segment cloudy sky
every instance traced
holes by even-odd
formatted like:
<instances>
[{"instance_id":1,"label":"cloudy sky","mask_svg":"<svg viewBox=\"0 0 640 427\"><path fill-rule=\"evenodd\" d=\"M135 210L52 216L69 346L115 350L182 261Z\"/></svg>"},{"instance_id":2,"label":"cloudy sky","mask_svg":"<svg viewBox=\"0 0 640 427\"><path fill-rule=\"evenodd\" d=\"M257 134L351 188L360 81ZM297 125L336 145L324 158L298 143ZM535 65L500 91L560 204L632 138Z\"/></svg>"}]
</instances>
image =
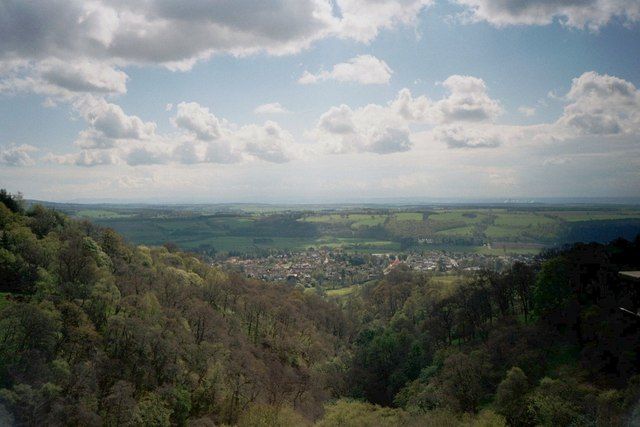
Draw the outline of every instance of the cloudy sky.
<instances>
[{"instance_id":1,"label":"cloudy sky","mask_svg":"<svg viewBox=\"0 0 640 427\"><path fill-rule=\"evenodd\" d=\"M435 198L640 197L640 0L95 0L0 0L0 186L32 198L60 201L83 200L230 202L236 201L313 202Z\"/></svg>"}]
</instances>

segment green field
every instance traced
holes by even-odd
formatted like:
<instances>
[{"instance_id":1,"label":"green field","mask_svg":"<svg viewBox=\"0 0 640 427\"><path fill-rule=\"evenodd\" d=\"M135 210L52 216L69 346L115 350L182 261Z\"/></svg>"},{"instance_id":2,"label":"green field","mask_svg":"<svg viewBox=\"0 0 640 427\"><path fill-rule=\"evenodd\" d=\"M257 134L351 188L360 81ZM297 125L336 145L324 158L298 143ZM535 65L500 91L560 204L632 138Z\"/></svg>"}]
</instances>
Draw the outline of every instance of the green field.
<instances>
[{"instance_id":1,"label":"green field","mask_svg":"<svg viewBox=\"0 0 640 427\"><path fill-rule=\"evenodd\" d=\"M530 213L518 213L510 212L508 213L497 213L493 224L498 227L511 228L520 228L537 227L556 223L558 221L543 215L544 214Z\"/></svg>"},{"instance_id":2,"label":"green field","mask_svg":"<svg viewBox=\"0 0 640 427\"><path fill-rule=\"evenodd\" d=\"M472 237L476 229L473 225L467 225L462 227L455 227L443 230L440 230L435 233L438 236L443 236L466 237Z\"/></svg>"},{"instance_id":3,"label":"green field","mask_svg":"<svg viewBox=\"0 0 640 427\"><path fill-rule=\"evenodd\" d=\"M521 234L521 230L517 227L507 227L501 226L491 225L486 228L485 232L485 236L490 239L499 240L511 240L518 239Z\"/></svg>"},{"instance_id":4,"label":"green field","mask_svg":"<svg viewBox=\"0 0 640 427\"><path fill-rule=\"evenodd\" d=\"M463 222L466 224L475 224L481 221L486 220L488 216L493 214L493 210L448 210L444 211L439 211L429 214L428 219L429 221L440 222Z\"/></svg>"},{"instance_id":5,"label":"green field","mask_svg":"<svg viewBox=\"0 0 640 427\"><path fill-rule=\"evenodd\" d=\"M125 218L133 216L133 214L125 214L107 210L96 210L88 209L86 210L82 210L77 212L76 216L92 219L108 219L121 218Z\"/></svg>"},{"instance_id":6,"label":"green field","mask_svg":"<svg viewBox=\"0 0 640 427\"><path fill-rule=\"evenodd\" d=\"M316 215L303 218L301 221L315 223L341 225L347 225L353 228L356 228L366 226L375 226L383 224L387 217L387 215L373 214L329 214L327 215Z\"/></svg>"},{"instance_id":7,"label":"green field","mask_svg":"<svg viewBox=\"0 0 640 427\"><path fill-rule=\"evenodd\" d=\"M394 214L395 219L399 221L422 221L423 219L423 214L420 212L402 212Z\"/></svg>"},{"instance_id":8,"label":"green field","mask_svg":"<svg viewBox=\"0 0 640 427\"><path fill-rule=\"evenodd\" d=\"M414 209L386 207L366 208L325 208L297 210L293 207L261 205L230 205L218 206L200 205L172 207L101 205L76 205L69 213L77 217L88 218L101 225L111 227L136 244L160 245L170 241L185 249L201 251L257 253L266 250L303 250L310 247L340 248L348 251L369 253L405 250L435 250L439 249L495 255L537 253L542 247L573 241L606 240L611 233L625 232L628 239L634 237L634 230L640 230L640 207L559 207L555 208L527 207L418 207ZM589 234L589 227L601 228L599 233Z\"/></svg>"},{"instance_id":9,"label":"green field","mask_svg":"<svg viewBox=\"0 0 640 427\"><path fill-rule=\"evenodd\" d=\"M300 236L291 236L292 230L288 227L289 223L274 223L258 217L212 216L195 216L182 218L150 218L97 220L99 224L111 227L125 236L133 243L151 245L160 245L170 241L187 250L214 249L218 252L239 252L254 253L261 250L286 250L297 251L315 247L341 248L349 251L366 253L399 250L399 244L390 240L366 238L353 236L311 235L314 230L301 229ZM363 223L372 219L363 215L355 218Z\"/></svg>"}]
</instances>

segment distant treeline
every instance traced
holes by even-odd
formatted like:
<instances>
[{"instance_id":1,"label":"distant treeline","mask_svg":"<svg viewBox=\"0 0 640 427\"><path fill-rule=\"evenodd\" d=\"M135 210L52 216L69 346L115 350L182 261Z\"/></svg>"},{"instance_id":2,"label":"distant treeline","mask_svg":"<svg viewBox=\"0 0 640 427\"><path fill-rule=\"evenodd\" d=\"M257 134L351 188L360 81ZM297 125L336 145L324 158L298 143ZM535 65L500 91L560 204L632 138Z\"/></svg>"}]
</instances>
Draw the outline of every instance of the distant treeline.
<instances>
[{"instance_id":1,"label":"distant treeline","mask_svg":"<svg viewBox=\"0 0 640 427\"><path fill-rule=\"evenodd\" d=\"M601 220L577 222L568 224L558 238L558 244L571 244L577 242L590 242L605 243L621 237L626 239L633 240L640 232L640 220L636 219L620 219L616 220Z\"/></svg>"}]
</instances>

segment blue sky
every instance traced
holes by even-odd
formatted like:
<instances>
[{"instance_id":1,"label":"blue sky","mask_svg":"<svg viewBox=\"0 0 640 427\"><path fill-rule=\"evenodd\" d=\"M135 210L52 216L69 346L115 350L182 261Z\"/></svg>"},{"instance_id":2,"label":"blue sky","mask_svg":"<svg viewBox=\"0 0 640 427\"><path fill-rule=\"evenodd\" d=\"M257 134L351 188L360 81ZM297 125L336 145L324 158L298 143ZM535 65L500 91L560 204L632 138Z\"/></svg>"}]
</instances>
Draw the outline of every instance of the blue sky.
<instances>
[{"instance_id":1,"label":"blue sky","mask_svg":"<svg viewBox=\"0 0 640 427\"><path fill-rule=\"evenodd\" d=\"M25 2L0 0L0 102L0 185L34 198L54 200L188 201L201 202L243 201L302 202L447 197L639 197L640 189L640 3L635 0L532 0L528 3L515 0L337 0L331 4L324 0L208 1L176 2L161 0L125 5L114 0Z\"/></svg>"}]
</instances>

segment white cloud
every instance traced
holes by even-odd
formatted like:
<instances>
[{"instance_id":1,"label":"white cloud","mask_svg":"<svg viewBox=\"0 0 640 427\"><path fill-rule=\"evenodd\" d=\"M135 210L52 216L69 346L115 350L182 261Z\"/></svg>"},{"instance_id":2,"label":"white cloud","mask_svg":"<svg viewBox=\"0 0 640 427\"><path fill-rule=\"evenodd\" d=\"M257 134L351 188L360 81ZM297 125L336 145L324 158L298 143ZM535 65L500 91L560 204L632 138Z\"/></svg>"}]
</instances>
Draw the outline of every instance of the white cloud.
<instances>
[{"instance_id":1,"label":"white cloud","mask_svg":"<svg viewBox=\"0 0 640 427\"><path fill-rule=\"evenodd\" d=\"M341 82L352 82L362 84L388 84L393 72L386 62L370 55L359 55L343 63L339 63L334 65L331 71L321 71L315 75L306 70L297 82L301 84L314 84L322 81L331 80L335 80Z\"/></svg>"},{"instance_id":2,"label":"white cloud","mask_svg":"<svg viewBox=\"0 0 640 427\"><path fill-rule=\"evenodd\" d=\"M382 130L373 137L367 151L369 151L380 154L384 154L407 151L411 149L412 145L410 138L410 131L405 128L399 128L387 127Z\"/></svg>"},{"instance_id":3,"label":"white cloud","mask_svg":"<svg viewBox=\"0 0 640 427\"><path fill-rule=\"evenodd\" d=\"M331 108L320 117L315 129L310 132L309 136L322 144L325 150L331 153L340 154L355 152L369 152L384 154L406 151L411 149L410 132L406 121L390 108L372 104L353 110L346 105Z\"/></svg>"},{"instance_id":4,"label":"white cloud","mask_svg":"<svg viewBox=\"0 0 640 427\"><path fill-rule=\"evenodd\" d=\"M126 163L131 166L162 164L167 163L170 159L170 154L162 150L154 149L155 147L141 146L143 147L134 147L126 153Z\"/></svg>"},{"instance_id":5,"label":"white cloud","mask_svg":"<svg viewBox=\"0 0 640 427\"><path fill-rule=\"evenodd\" d=\"M114 165L122 162L114 151L110 150L92 150L88 149L75 153L62 155L58 155L50 153L43 159L48 162L64 165L72 165L88 167L103 165Z\"/></svg>"},{"instance_id":6,"label":"white cloud","mask_svg":"<svg viewBox=\"0 0 640 427\"><path fill-rule=\"evenodd\" d=\"M391 108L404 119L410 122L432 122L436 120L434 116L434 109L432 101L424 95L414 98L410 90L406 88L400 90L395 100L390 103Z\"/></svg>"},{"instance_id":7,"label":"white cloud","mask_svg":"<svg viewBox=\"0 0 640 427\"><path fill-rule=\"evenodd\" d=\"M249 0L230 0L218 2L182 2L163 0L140 2L60 0L33 2L26 2L8 0L3 8L4 25L0 26L0 51L9 56L45 57L53 54L60 57L90 56L95 58L138 63L153 63L176 67L184 67L196 60L216 52L242 53L263 50L275 53L299 50L318 38L325 37L336 23L328 3L318 0L272 0L257 2Z\"/></svg>"},{"instance_id":8,"label":"white cloud","mask_svg":"<svg viewBox=\"0 0 640 427\"><path fill-rule=\"evenodd\" d=\"M293 154L289 152L293 142L293 138L291 134L283 129L275 122L268 121L263 125L252 125L244 126L237 131L233 136L233 138L244 144L244 151L249 154L258 158L269 162L280 163L288 162Z\"/></svg>"},{"instance_id":9,"label":"white cloud","mask_svg":"<svg viewBox=\"0 0 640 427\"><path fill-rule=\"evenodd\" d=\"M525 126L498 125L489 120L477 123L455 121L448 125L446 120L440 122L446 125L437 126L433 131L434 139L445 143L452 148L496 147L505 143L518 141L536 144L538 143L570 141L586 137L599 137L600 143L616 138L634 139L640 131L640 92L632 83L616 77L601 74L591 71L573 79L571 88L565 96L557 98L566 102L563 113L555 122L536 124ZM535 109L520 107L520 112L526 115L535 113ZM485 104L490 105L485 102L477 102L478 105Z\"/></svg>"},{"instance_id":10,"label":"white cloud","mask_svg":"<svg viewBox=\"0 0 640 427\"><path fill-rule=\"evenodd\" d=\"M152 140L155 136L156 124L152 122L144 122L138 117L125 114L121 107L113 103L109 103L103 99L89 96L82 98L74 103L74 107L89 125L89 128L81 132L75 144L83 148L110 148L116 145L119 141L128 140Z\"/></svg>"},{"instance_id":11,"label":"white cloud","mask_svg":"<svg viewBox=\"0 0 640 427\"><path fill-rule=\"evenodd\" d=\"M110 66L100 62L84 60L70 60L64 61L53 58L30 63L22 63L0 74L0 92L30 92L60 100L71 100L79 94L95 94L110 95L126 93L127 74Z\"/></svg>"},{"instance_id":12,"label":"white cloud","mask_svg":"<svg viewBox=\"0 0 640 427\"><path fill-rule=\"evenodd\" d=\"M413 25L418 14L432 0L233 0L184 2L169 0L151 0L143 2L128 2L108 0L42 0L30 2L7 0L2 2L2 15L0 19L0 91L30 91L52 97L68 98L77 93L121 94L126 91L126 74L118 69L130 65L161 65L173 70L189 70L197 61L207 59L216 54L248 55L263 52L272 55L292 54L307 48L316 41L330 37L346 38L369 43L381 30L403 25Z\"/></svg>"},{"instance_id":13,"label":"white cloud","mask_svg":"<svg viewBox=\"0 0 640 427\"><path fill-rule=\"evenodd\" d=\"M407 121L429 123L433 124L442 123L451 123L461 121L475 122L492 121L502 114L503 110L499 102L488 95L485 84L482 79L470 76L452 75L441 84L448 92L446 96L437 101L433 101L424 95L414 98L408 88L400 91L396 99L389 105Z\"/></svg>"},{"instance_id":14,"label":"white cloud","mask_svg":"<svg viewBox=\"0 0 640 427\"><path fill-rule=\"evenodd\" d=\"M577 77L565 95L559 98L566 108L556 121L518 127L500 123L501 104L491 97L485 83L476 77L453 76L442 83L446 93L439 100L404 89L385 104L357 106L339 105L327 109L305 135L316 144L299 144L292 134L274 122L239 125L220 118L211 110L196 103L182 103L173 110L176 128L169 134L156 133L155 124L145 132L130 129L145 129L145 122L106 102L84 109L77 107L89 128L105 138L104 148L88 148L78 153L48 157L51 161L84 166L102 166L93 170L90 176L156 172L190 180L186 197L225 194L228 199L239 193L256 198L266 194L299 197L352 197L343 184L353 182L364 195L395 197L400 187L403 194L417 197L455 189L456 194L472 197L477 194L498 195L521 190L564 195L571 192L614 191L638 192L629 183L637 184L640 177L637 172L639 147L635 144L640 127L638 89L621 78L589 72ZM86 173L69 167L69 173L78 173L76 184L86 178ZM571 189L558 190L557 183L570 179ZM112 121L139 125L135 126L108 126ZM102 115L113 115L118 120L98 120ZM161 184L149 185L162 196ZM604 116L614 122L615 126L603 125ZM143 187L136 195L148 197ZM611 153L610 157L595 157L604 152ZM378 153L364 159L362 153ZM15 175L23 169L11 169ZM284 167L278 163L292 161ZM28 168L25 173L40 168Z\"/></svg>"},{"instance_id":15,"label":"white cloud","mask_svg":"<svg viewBox=\"0 0 640 427\"><path fill-rule=\"evenodd\" d=\"M440 121L444 122L467 121L478 121L493 120L503 112L499 102L489 97L486 91L486 86L483 80L475 77L469 76L453 75L446 79L442 84L451 94L436 103L435 107L439 116Z\"/></svg>"},{"instance_id":16,"label":"white cloud","mask_svg":"<svg viewBox=\"0 0 640 427\"><path fill-rule=\"evenodd\" d=\"M602 135L635 134L640 131L640 91L631 83L619 78L591 71L573 79L571 88L565 98L569 103L564 109L564 114L558 121L558 125L563 126L578 135Z\"/></svg>"},{"instance_id":17,"label":"white cloud","mask_svg":"<svg viewBox=\"0 0 640 427\"><path fill-rule=\"evenodd\" d=\"M502 137L491 129L486 127L482 128L458 126L447 126L435 128L433 134L436 140L444 143L451 148L490 148L497 147L503 143Z\"/></svg>"},{"instance_id":18,"label":"white cloud","mask_svg":"<svg viewBox=\"0 0 640 427\"><path fill-rule=\"evenodd\" d=\"M383 154L406 151L412 148L411 125L448 125L448 127L440 127L436 133L436 140L446 143L450 147L466 147L470 148L495 147L501 144L502 140L496 136L485 137L481 135L482 130L490 129L490 126L479 127L479 124L491 124L503 111L499 102L489 97L484 80L475 77L452 75L442 83L449 93L439 101L433 101L423 95L414 98L409 89L402 89L394 100L390 101L386 106L371 104L355 110L344 104L337 107L332 107L320 117L314 130L309 132L309 136L322 144L326 151L333 153L368 152ZM475 124L475 127L454 126L455 124Z\"/></svg>"},{"instance_id":19,"label":"white cloud","mask_svg":"<svg viewBox=\"0 0 640 427\"><path fill-rule=\"evenodd\" d=\"M177 111L176 115L173 119L173 123L178 127L193 133L199 139L205 141L211 141L220 138L221 132L221 124L217 117L211 113L208 108L200 106L198 103L192 102L188 103L182 102L177 105Z\"/></svg>"},{"instance_id":20,"label":"white cloud","mask_svg":"<svg viewBox=\"0 0 640 427\"><path fill-rule=\"evenodd\" d=\"M640 130L640 91L631 83L623 79L590 71L573 79L571 88L565 96L557 98L566 102L563 113L555 122L521 126L497 125L488 120L478 123L466 122L455 122L451 125L436 127L433 132L435 139L442 142L453 148L496 147L510 141L528 141L534 143L567 141L585 137L614 138L636 138ZM518 110L525 115L535 114L535 109L522 107ZM486 102L476 102L476 105L492 105ZM490 108L486 111L499 112L497 108ZM483 112L482 116L491 116ZM599 139L602 143L608 139Z\"/></svg>"},{"instance_id":21,"label":"white cloud","mask_svg":"<svg viewBox=\"0 0 640 427\"><path fill-rule=\"evenodd\" d=\"M353 122L353 110L348 106L343 104L338 107L332 107L320 117L318 127L324 131L334 134L350 134L355 132L355 126Z\"/></svg>"},{"instance_id":22,"label":"white cloud","mask_svg":"<svg viewBox=\"0 0 640 427\"><path fill-rule=\"evenodd\" d=\"M37 71L43 80L47 83L71 92L108 93L116 93L121 94L126 92L126 83L128 76L123 72L112 68L100 63L85 61L78 61L72 62L56 60L48 60L38 64Z\"/></svg>"},{"instance_id":23,"label":"white cloud","mask_svg":"<svg viewBox=\"0 0 640 427\"><path fill-rule=\"evenodd\" d=\"M465 6L467 10L467 18L476 21L486 21L498 27L509 25L547 25L557 20L570 27L596 30L604 26L614 19L630 22L638 22L640 18L640 3L635 0L531 0L527 1L519 0L456 0L458 4Z\"/></svg>"},{"instance_id":24,"label":"white cloud","mask_svg":"<svg viewBox=\"0 0 640 427\"><path fill-rule=\"evenodd\" d=\"M253 110L255 114L265 115L269 115L282 114L289 113L289 111L278 102L270 103L260 105Z\"/></svg>"},{"instance_id":25,"label":"white cloud","mask_svg":"<svg viewBox=\"0 0 640 427\"><path fill-rule=\"evenodd\" d=\"M156 123L143 121L137 117L126 115L120 107L102 100L89 97L73 105L89 124L89 128L81 132L76 144L84 149L78 153L59 155L51 154L44 159L53 163L87 166L126 164L132 166L165 164L170 163L187 164L210 163L237 163L245 160L256 159L274 163L282 163L287 162L297 156L299 151L291 134L274 122L268 121L261 125L253 124L238 126L219 119L205 107L194 102L178 104L172 121L179 131L177 134L156 134Z\"/></svg>"},{"instance_id":26,"label":"white cloud","mask_svg":"<svg viewBox=\"0 0 640 427\"><path fill-rule=\"evenodd\" d=\"M263 125L250 124L239 128L229 123L225 120L220 120L207 109L194 102L190 103L182 103L177 105L177 113L173 120L174 124L180 128L188 131L198 140L209 144L206 146L189 143L183 144L177 153L182 159L189 159L189 162L203 162L208 161L226 163L240 161L243 153L266 161L278 163L289 161L292 156L290 149L293 143L293 138L290 133L281 128L277 123L268 121Z\"/></svg>"},{"instance_id":27,"label":"white cloud","mask_svg":"<svg viewBox=\"0 0 640 427\"><path fill-rule=\"evenodd\" d=\"M215 144L209 144L206 148L204 162L224 164L229 164L241 162L244 159L240 147L234 145L229 141L221 141Z\"/></svg>"},{"instance_id":28,"label":"white cloud","mask_svg":"<svg viewBox=\"0 0 640 427\"><path fill-rule=\"evenodd\" d=\"M36 163L30 154L39 150L36 147L26 144L19 145L11 144L5 147L0 146L0 164L12 166L31 166Z\"/></svg>"},{"instance_id":29,"label":"white cloud","mask_svg":"<svg viewBox=\"0 0 640 427\"><path fill-rule=\"evenodd\" d=\"M376 37L381 29L388 29L400 25L412 25L421 11L426 7L433 4L434 0L336 0L337 7L342 18L339 20L337 34L341 37L350 38L360 41L367 42Z\"/></svg>"}]
</instances>

